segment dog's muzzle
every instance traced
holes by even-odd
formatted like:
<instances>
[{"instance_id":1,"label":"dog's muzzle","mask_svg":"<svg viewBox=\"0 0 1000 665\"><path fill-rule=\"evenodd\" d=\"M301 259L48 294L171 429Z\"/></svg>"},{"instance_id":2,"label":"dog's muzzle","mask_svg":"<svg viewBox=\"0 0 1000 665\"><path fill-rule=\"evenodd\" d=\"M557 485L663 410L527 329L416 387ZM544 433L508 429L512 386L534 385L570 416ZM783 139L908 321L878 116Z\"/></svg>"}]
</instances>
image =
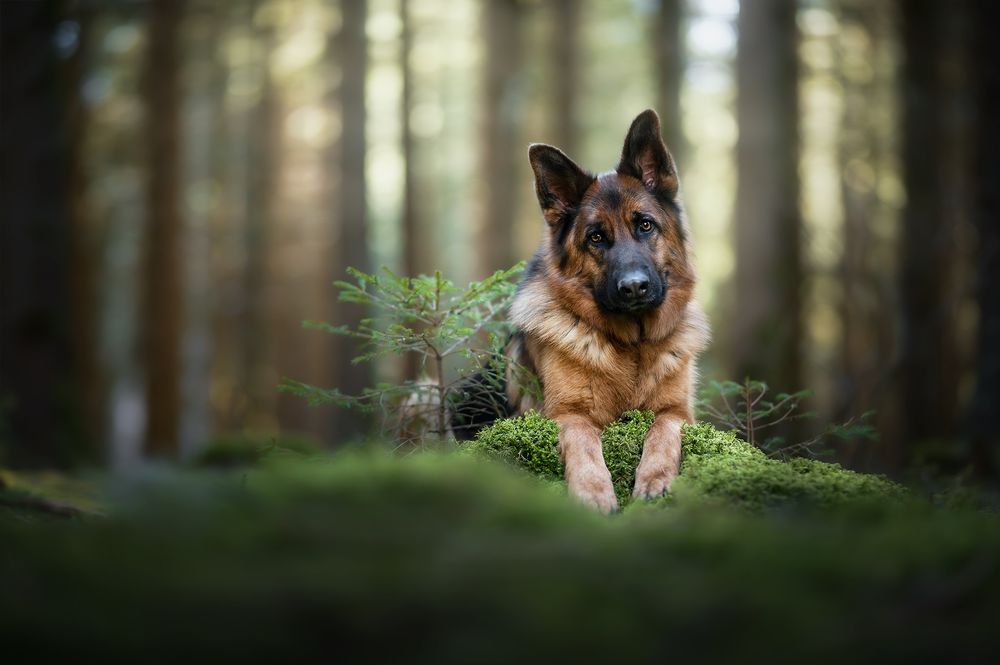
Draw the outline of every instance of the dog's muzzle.
<instances>
[{"instance_id":1,"label":"dog's muzzle","mask_svg":"<svg viewBox=\"0 0 1000 665\"><path fill-rule=\"evenodd\" d=\"M598 295L598 301L606 310L617 313L640 313L658 307L664 300L666 286L663 279L658 275L642 268L631 268L611 278Z\"/></svg>"}]
</instances>

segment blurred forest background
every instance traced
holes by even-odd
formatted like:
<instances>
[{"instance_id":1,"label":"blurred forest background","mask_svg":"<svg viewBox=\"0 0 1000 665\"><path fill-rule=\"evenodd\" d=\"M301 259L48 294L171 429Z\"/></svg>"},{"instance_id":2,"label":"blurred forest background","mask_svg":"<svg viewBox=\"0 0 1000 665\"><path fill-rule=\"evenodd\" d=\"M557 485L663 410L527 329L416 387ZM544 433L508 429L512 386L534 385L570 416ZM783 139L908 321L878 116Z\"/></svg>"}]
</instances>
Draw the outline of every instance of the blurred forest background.
<instances>
[{"instance_id":1,"label":"blurred forest background","mask_svg":"<svg viewBox=\"0 0 1000 665\"><path fill-rule=\"evenodd\" d=\"M374 380L372 369L352 365L350 344L300 327L303 319L352 322L364 314L337 299L333 284L349 265L368 270L384 265L407 275L436 270L462 284L529 257L543 233L526 156L528 142L554 143L590 170L613 168L629 121L647 106L657 109L679 168L698 257L699 295L712 319L716 339L702 366L705 378L766 380L777 390L813 389L813 405L825 422L875 410L879 442L843 445L840 458L851 466L896 472L930 466L955 473L971 464L988 473L1000 439L994 417L1000 404L1000 140L1000 49L996 2L916 0L194 0L5 2L0 3L2 109L0 399L0 464L22 467L98 464L124 470L147 457L188 458L220 436L307 437L332 445L361 437L365 425L354 412L312 408L275 388L283 376L354 392ZM379 379L397 379L407 371L402 362L375 367Z\"/></svg>"}]
</instances>

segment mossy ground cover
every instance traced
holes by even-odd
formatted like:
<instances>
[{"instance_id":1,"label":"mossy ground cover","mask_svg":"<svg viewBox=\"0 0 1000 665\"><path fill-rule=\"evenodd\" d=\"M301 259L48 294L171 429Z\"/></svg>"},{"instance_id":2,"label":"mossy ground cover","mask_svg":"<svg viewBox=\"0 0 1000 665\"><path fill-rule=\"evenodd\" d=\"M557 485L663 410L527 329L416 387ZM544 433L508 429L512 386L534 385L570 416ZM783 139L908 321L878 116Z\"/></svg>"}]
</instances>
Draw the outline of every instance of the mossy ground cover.
<instances>
[{"instance_id":1,"label":"mossy ground cover","mask_svg":"<svg viewBox=\"0 0 1000 665\"><path fill-rule=\"evenodd\" d=\"M837 465L809 459L779 460L769 458L760 450L739 439L732 432L721 432L706 422L684 426L682 436L682 462L679 475L666 502L674 504L715 503L722 506L754 511L795 508L832 508L855 504L897 502L912 499L903 487L880 476L852 472ZM466 444L466 451L522 468L546 480L560 480L563 473L557 450L558 425L535 412L505 420L481 431L474 442ZM653 414L634 410L607 427L601 437L604 454L620 503L628 504L646 433L652 423Z\"/></svg>"},{"instance_id":2,"label":"mossy ground cover","mask_svg":"<svg viewBox=\"0 0 1000 665\"><path fill-rule=\"evenodd\" d=\"M642 661L682 658L808 662L844 661L986 662L1000 645L1000 521L993 513L941 508L920 501L888 501L864 512L845 508L842 470L828 476L787 464L780 481L827 484L827 491L811 492L753 479L726 490L711 459L722 458L735 467L762 463L758 454L726 436L691 428L685 435L686 462L672 500L605 519L566 498L550 449L540 445L553 429L538 418L534 452L495 448L506 464L484 463L467 454L423 453L400 457L370 451L308 456L268 456L254 466L224 469L153 469L136 478L103 484L102 513L57 520L0 519L0 639L7 653L80 660L101 656L138 661L197 660L311 662L363 655L366 661L394 656L413 662L508 662L512 659ZM620 426L637 437L643 421L630 418ZM509 462L528 458L528 472L511 472ZM789 509L804 491L810 510ZM899 487L878 481L891 496Z\"/></svg>"}]
</instances>

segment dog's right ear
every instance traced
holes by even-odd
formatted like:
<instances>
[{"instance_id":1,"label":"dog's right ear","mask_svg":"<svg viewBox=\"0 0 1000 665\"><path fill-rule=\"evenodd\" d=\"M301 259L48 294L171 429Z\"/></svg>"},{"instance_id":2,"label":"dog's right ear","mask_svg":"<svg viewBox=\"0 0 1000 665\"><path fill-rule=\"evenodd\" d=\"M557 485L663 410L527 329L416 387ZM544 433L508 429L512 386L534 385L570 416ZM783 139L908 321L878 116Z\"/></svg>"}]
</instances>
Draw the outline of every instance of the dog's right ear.
<instances>
[{"instance_id":1,"label":"dog's right ear","mask_svg":"<svg viewBox=\"0 0 1000 665\"><path fill-rule=\"evenodd\" d=\"M574 213L588 187L594 182L595 177L584 171L562 152L556 148L545 144L532 144L529 148L528 155L535 177L536 192L543 215L550 226L554 228L562 224L568 216Z\"/></svg>"}]
</instances>

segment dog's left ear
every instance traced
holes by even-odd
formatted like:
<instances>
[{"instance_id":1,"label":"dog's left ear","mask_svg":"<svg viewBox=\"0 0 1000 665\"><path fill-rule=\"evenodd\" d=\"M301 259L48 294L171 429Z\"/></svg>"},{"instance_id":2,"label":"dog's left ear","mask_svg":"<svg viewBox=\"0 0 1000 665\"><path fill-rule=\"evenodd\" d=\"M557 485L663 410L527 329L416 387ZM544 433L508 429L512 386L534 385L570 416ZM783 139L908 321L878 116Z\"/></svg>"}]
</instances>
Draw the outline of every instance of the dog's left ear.
<instances>
[{"instance_id":1,"label":"dog's left ear","mask_svg":"<svg viewBox=\"0 0 1000 665\"><path fill-rule=\"evenodd\" d=\"M633 176L641 181L650 192L659 197L672 201L676 198L679 187L679 180L673 159L661 137L659 119L654 110L648 109L637 116L631 125L626 137L620 161L616 170L620 174Z\"/></svg>"}]
</instances>

